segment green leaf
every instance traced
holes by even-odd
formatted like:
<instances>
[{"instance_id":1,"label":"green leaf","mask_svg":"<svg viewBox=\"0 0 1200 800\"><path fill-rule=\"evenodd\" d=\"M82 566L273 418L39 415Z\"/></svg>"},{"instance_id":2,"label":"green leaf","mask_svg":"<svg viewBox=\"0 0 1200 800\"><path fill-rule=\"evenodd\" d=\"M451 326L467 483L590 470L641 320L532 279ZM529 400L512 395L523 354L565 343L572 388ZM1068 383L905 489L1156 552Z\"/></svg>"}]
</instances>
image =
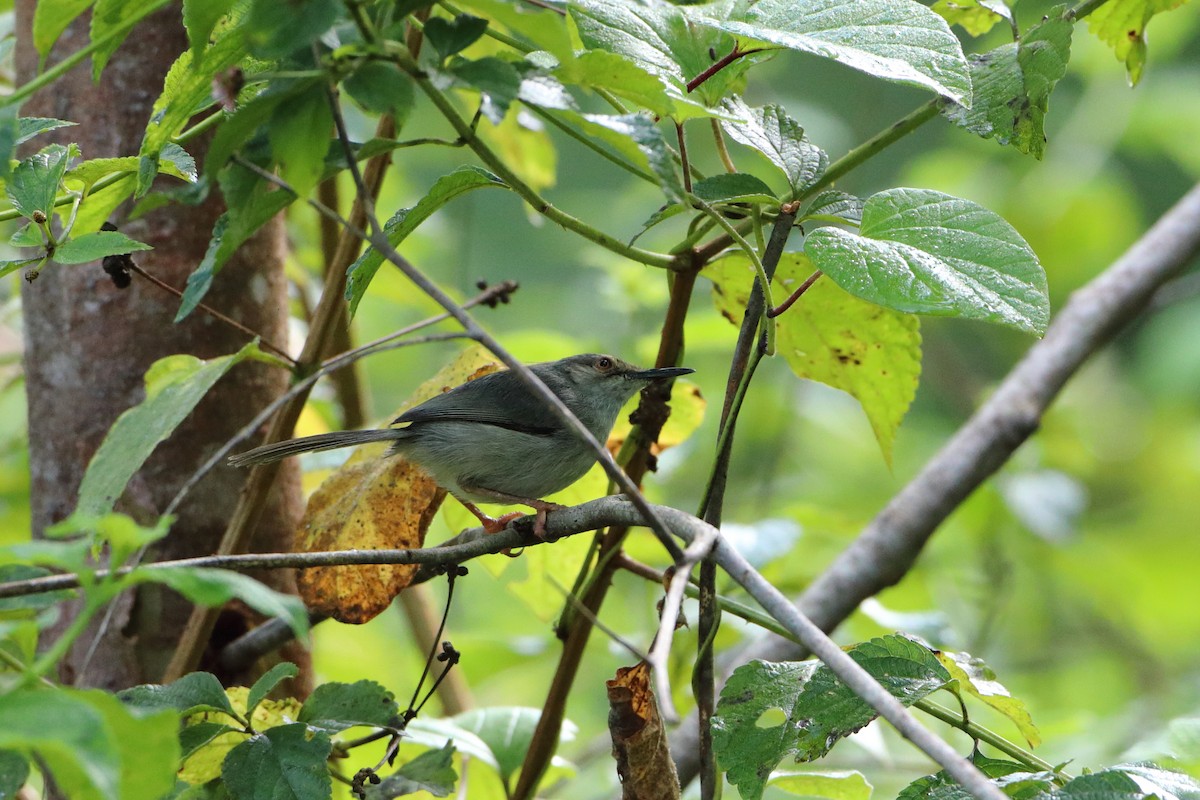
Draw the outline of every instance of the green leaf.
<instances>
[{"instance_id":1,"label":"green leaf","mask_svg":"<svg viewBox=\"0 0 1200 800\"><path fill-rule=\"evenodd\" d=\"M734 140L759 152L784 174L793 192L799 192L816 182L828 167L828 156L808 140L802 127L779 106L769 105L759 108L750 108L739 98L732 98L725 101L724 107L739 119L722 121L722 129Z\"/></svg>"},{"instance_id":2,"label":"green leaf","mask_svg":"<svg viewBox=\"0 0 1200 800\"><path fill-rule=\"evenodd\" d=\"M219 20L234 7L236 0L183 0L183 20L187 33L193 59L197 59L203 56L204 51L209 45L209 39Z\"/></svg>"},{"instance_id":3,"label":"green leaf","mask_svg":"<svg viewBox=\"0 0 1200 800\"><path fill-rule=\"evenodd\" d=\"M1055 786L1055 775L1050 772L1026 772L1023 766L1014 762L987 758L976 753L971 759L975 766L993 781L995 785L1015 800L1047 800ZM923 777L910 784L899 793L896 800L972 800L972 795L942 770L933 775Z\"/></svg>"},{"instance_id":4,"label":"green leaf","mask_svg":"<svg viewBox=\"0 0 1200 800\"><path fill-rule=\"evenodd\" d=\"M110 548L110 562L113 566L122 564L139 549L165 537L169 531L173 518L169 516L159 518L154 526L141 526L126 514L110 513L97 517L73 513L64 520L45 529L45 536L59 539L84 538L95 546L106 545Z\"/></svg>"},{"instance_id":5,"label":"green leaf","mask_svg":"<svg viewBox=\"0 0 1200 800\"><path fill-rule=\"evenodd\" d=\"M1048 800L1123 800L1151 800L1161 800L1161 796L1153 795L1153 789L1145 790L1132 777L1117 769L1111 769L1076 777L1063 786L1055 789L1044 796Z\"/></svg>"},{"instance_id":6,"label":"green leaf","mask_svg":"<svg viewBox=\"0 0 1200 800\"><path fill-rule=\"evenodd\" d=\"M1152 763L1144 762L1132 764L1124 764L1111 768L1131 777L1140 787L1142 791L1148 794L1153 793L1162 799L1173 796L1185 800L1200 800L1200 781L1185 773L1162 768Z\"/></svg>"},{"instance_id":7,"label":"green leaf","mask_svg":"<svg viewBox=\"0 0 1200 800\"><path fill-rule=\"evenodd\" d=\"M122 413L113 425L90 462L81 483L76 513L100 517L109 512L131 477L138 470L160 442L167 438L190 413L213 385L236 364L257 353L257 345L250 343L234 354L204 361L189 355L176 355L157 360L146 374L146 400Z\"/></svg>"},{"instance_id":8,"label":"green leaf","mask_svg":"<svg viewBox=\"0 0 1200 800\"><path fill-rule=\"evenodd\" d=\"M308 90L275 106L267 130L267 135L274 161L280 165L282 176L299 196L306 196L317 183L324 171L325 157L330 147L333 119L325 88L315 85Z\"/></svg>"},{"instance_id":9,"label":"green leaf","mask_svg":"<svg viewBox=\"0 0 1200 800\"><path fill-rule=\"evenodd\" d=\"M174 682L165 685L149 684L136 686L117 692L117 697L128 706L145 709L155 709L172 708L182 717L197 712L215 711L225 713L233 717L237 716L221 683L214 675L206 672L194 672L183 676Z\"/></svg>"},{"instance_id":10,"label":"green leaf","mask_svg":"<svg viewBox=\"0 0 1200 800\"><path fill-rule=\"evenodd\" d=\"M695 98L712 107L737 85L745 71L762 57L751 56L737 59L703 83L689 96L687 82L712 66L714 56L724 56L733 50L735 38L711 26L705 18L695 25L696 17L686 9L664 2L613 2L609 0L575 0L568 8L585 48L617 53L656 77L662 84L679 111L695 105ZM731 2L720 2L709 8L719 15L732 9Z\"/></svg>"},{"instance_id":11,"label":"green leaf","mask_svg":"<svg viewBox=\"0 0 1200 800\"><path fill-rule=\"evenodd\" d=\"M618 54L600 50L589 50L557 67L554 73L560 80L586 89L608 91L624 99L632 101L658 117L681 117L683 110L694 104L678 103L679 98L670 93L659 78L638 64Z\"/></svg>"},{"instance_id":12,"label":"green leaf","mask_svg":"<svg viewBox=\"0 0 1200 800\"><path fill-rule=\"evenodd\" d=\"M480 38L484 33L488 25L488 20L466 14L459 14L452 21L441 17L432 17L427 20L424 30L425 38L437 52L442 60L461 51Z\"/></svg>"},{"instance_id":13,"label":"green leaf","mask_svg":"<svg viewBox=\"0 0 1200 800\"><path fill-rule=\"evenodd\" d=\"M18 752L11 750L0 750L0 797L7 798L14 798L25 783L29 775L29 764L27 759Z\"/></svg>"},{"instance_id":14,"label":"green leaf","mask_svg":"<svg viewBox=\"0 0 1200 800\"><path fill-rule=\"evenodd\" d=\"M45 63L48 53L70 23L92 5L93 0L42 0L34 5L34 16L32 24L32 41L39 55L39 71Z\"/></svg>"},{"instance_id":15,"label":"green leaf","mask_svg":"<svg viewBox=\"0 0 1200 800\"><path fill-rule=\"evenodd\" d=\"M1147 52L1145 32L1146 25L1157 14L1182 6L1186 0L1113 0L1095 9L1086 19L1090 31L1113 49L1115 56L1125 64L1130 85L1137 85L1144 67Z\"/></svg>"},{"instance_id":16,"label":"green leaf","mask_svg":"<svg viewBox=\"0 0 1200 800\"><path fill-rule=\"evenodd\" d=\"M69 598L71 594L68 590L59 591L4 598L0 598L0 618L21 617L22 613L13 613L45 608ZM51 571L42 567L18 563L0 563L0 583L32 579L51 575Z\"/></svg>"},{"instance_id":17,"label":"green leaf","mask_svg":"<svg viewBox=\"0 0 1200 800\"><path fill-rule=\"evenodd\" d=\"M827 667L816 662L782 663L754 661L737 669L723 688L713 721L714 747L718 763L746 800L759 800L770 772L786 755L806 762L824 756L837 741L867 725L875 716L874 710L850 691ZM894 635L870 640L848 649L848 654L906 706L944 687L951 679L928 649L905 637Z\"/></svg>"},{"instance_id":18,"label":"green leaf","mask_svg":"<svg viewBox=\"0 0 1200 800\"><path fill-rule=\"evenodd\" d=\"M1012 12L1003 1L991 0L938 0L930 7L951 25L957 24L973 37L981 36L987 33L998 23L1005 20L1012 21Z\"/></svg>"},{"instance_id":19,"label":"green leaf","mask_svg":"<svg viewBox=\"0 0 1200 800\"><path fill-rule=\"evenodd\" d=\"M482 95L481 112L495 125L500 125L504 118L510 105L518 98L522 84L522 76L512 64L494 57L488 57L473 61L457 60L447 68L449 73L464 83L480 91Z\"/></svg>"},{"instance_id":20,"label":"green leaf","mask_svg":"<svg viewBox=\"0 0 1200 800\"><path fill-rule=\"evenodd\" d=\"M76 236L98 231L117 207L132 195L136 187L136 175L130 174L103 188L90 193L80 205L72 231Z\"/></svg>"},{"instance_id":21,"label":"green leaf","mask_svg":"<svg viewBox=\"0 0 1200 800\"><path fill-rule=\"evenodd\" d=\"M186 761L188 757L208 744L218 737L230 732L238 733L239 729L227 724L215 722L194 722L184 726L179 732L179 737L181 752L181 762Z\"/></svg>"},{"instance_id":22,"label":"green leaf","mask_svg":"<svg viewBox=\"0 0 1200 800\"><path fill-rule=\"evenodd\" d=\"M427 792L436 797L446 797L454 792L457 776L453 769L452 764L455 749L452 742L448 741L442 749L424 752L405 764L393 774L383 779L379 785L367 785L366 790L367 800L385 800L422 791Z\"/></svg>"},{"instance_id":23,"label":"green leaf","mask_svg":"<svg viewBox=\"0 0 1200 800\"><path fill-rule=\"evenodd\" d=\"M145 16L156 8L166 4L162 2L149 3L145 0L96 0L91 16L90 39L96 46L92 53L93 73L93 80L98 82L105 66L111 56L122 43L130 30L129 25L131 21ZM115 35L123 28L126 35Z\"/></svg>"},{"instance_id":24,"label":"green leaf","mask_svg":"<svg viewBox=\"0 0 1200 800\"><path fill-rule=\"evenodd\" d=\"M452 718L457 726L478 736L486 745L495 759L498 771L506 785L522 764L541 714L540 709L521 707L490 707L461 713Z\"/></svg>"},{"instance_id":25,"label":"green leaf","mask_svg":"<svg viewBox=\"0 0 1200 800\"><path fill-rule=\"evenodd\" d=\"M377 61L367 61L359 66L343 83L344 91L366 111L378 114L391 114L397 119L397 128L401 127L412 108L414 101L414 89L411 77L401 71L395 64Z\"/></svg>"},{"instance_id":26,"label":"green leaf","mask_svg":"<svg viewBox=\"0 0 1200 800\"><path fill-rule=\"evenodd\" d=\"M27 247L44 247L46 243L41 228L38 224L32 222L28 222L16 231L9 240L9 246L20 248Z\"/></svg>"},{"instance_id":27,"label":"green leaf","mask_svg":"<svg viewBox=\"0 0 1200 800\"><path fill-rule=\"evenodd\" d=\"M777 205L779 201L769 186L756 177L748 173L721 173L695 182L692 191L697 198L707 203L740 202L756 204Z\"/></svg>"},{"instance_id":28,"label":"green leaf","mask_svg":"<svg viewBox=\"0 0 1200 800\"><path fill-rule=\"evenodd\" d=\"M1036 747L1041 744L1041 737L1024 702L1012 696L1005 686L998 682L993 671L982 660L962 652L938 651L937 656L939 661L959 684L964 689L1011 720L1031 747Z\"/></svg>"},{"instance_id":29,"label":"green leaf","mask_svg":"<svg viewBox=\"0 0 1200 800\"><path fill-rule=\"evenodd\" d=\"M246 704L246 717L251 717L259 703L280 683L299 674L298 666L289 662L282 662L275 665L255 681L248 694Z\"/></svg>"},{"instance_id":30,"label":"green leaf","mask_svg":"<svg viewBox=\"0 0 1200 800\"><path fill-rule=\"evenodd\" d=\"M77 181L83 184L82 188L85 193L90 192L95 183L101 179L116 174L136 174L141 167L140 158L133 156L111 158L91 159L82 162L68 171L63 179L69 181ZM169 142L163 149L161 159L156 165L158 172L191 182L195 182L197 178L194 161L189 154L178 145Z\"/></svg>"},{"instance_id":31,"label":"green leaf","mask_svg":"<svg viewBox=\"0 0 1200 800\"><path fill-rule=\"evenodd\" d=\"M65 127L74 126L78 124L70 121L50 118L31 117L18 119L18 133L15 144L19 145L43 133ZM55 5L51 3L39 3L35 12L35 17L45 5Z\"/></svg>"},{"instance_id":32,"label":"green leaf","mask_svg":"<svg viewBox=\"0 0 1200 800\"><path fill-rule=\"evenodd\" d=\"M169 569L138 569L131 573L131 579L140 582L150 581L168 586L198 604L216 607L236 598L267 617L278 617L287 623L298 640L307 637L309 626L307 611L299 598L278 592L246 575L219 569L177 567Z\"/></svg>"},{"instance_id":33,"label":"green leaf","mask_svg":"<svg viewBox=\"0 0 1200 800\"><path fill-rule=\"evenodd\" d=\"M676 163L666 142L654 121L644 114L608 115L585 114L577 116L577 123L588 136L600 139L640 167L646 168L655 175L664 194L669 202L682 202L684 198L683 184L680 180ZM563 117L570 119L575 116L568 111Z\"/></svg>"},{"instance_id":34,"label":"green leaf","mask_svg":"<svg viewBox=\"0 0 1200 800\"><path fill-rule=\"evenodd\" d=\"M830 218L837 218L856 225L861 223L864 205L864 201L858 197L836 190L827 190L815 196L799 221L821 217Z\"/></svg>"},{"instance_id":35,"label":"green leaf","mask_svg":"<svg viewBox=\"0 0 1200 800\"><path fill-rule=\"evenodd\" d=\"M707 6L695 7L695 21L737 36L743 48L775 45L828 58L864 73L890 81L922 87L958 102L970 102L971 88L968 66L958 41L942 18L922 4L877 0L766 0L738 7L727 17L711 16Z\"/></svg>"},{"instance_id":36,"label":"green leaf","mask_svg":"<svg viewBox=\"0 0 1200 800\"><path fill-rule=\"evenodd\" d=\"M1030 247L1008 223L994 213L970 201L927 190L897 188L874 195L865 202L860 236L830 226L813 232L805 240L805 250L815 265L850 293L874 303L905 312L983 320L1041 335L1048 324L1049 308L1045 274Z\"/></svg>"},{"instance_id":37,"label":"green leaf","mask_svg":"<svg viewBox=\"0 0 1200 800\"><path fill-rule=\"evenodd\" d=\"M873 788L863 774L853 770L846 771L788 772L774 772L769 781L770 786L792 795L808 798L828 798L832 800L869 800Z\"/></svg>"},{"instance_id":38,"label":"green leaf","mask_svg":"<svg viewBox=\"0 0 1200 800\"><path fill-rule=\"evenodd\" d=\"M1060 6L1046 20L1027 31L1020 43L1006 44L990 52L970 57L974 92L971 109L954 104L943 106L943 114L956 124L985 138L994 136L1000 144L1011 144L1021 152L1042 159L1045 149L1044 119L1048 109L1050 92L1065 74L1069 57L1073 24L1063 17Z\"/></svg>"},{"instance_id":39,"label":"green leaf","mask_svg":"<svg viewBox=\"0 0 1200 800\"><path fill-rule=\"evenodd\" d=\"M55 249L52 259L61 264L81 264L98 260L106 256L122 254L153 249L150 245L132 239L118 231L99 231L72 238Z\"/></svg>"},{"instance_id":40,"label":"green leaf","mask_svg":"<svg viewBox=\"0 0 1200 800\"><path fill-rule=\"evenodd\" d=\"M213 76L222 73L238 62L244 54L244 25L232 25L222 30L216 40L198 56L193 50L186 51L173 63L164 81L163 92L154 103L139 153L140 163L137 191L139 197L149 191L154 177L158 171L158 161L172 138L181 133L198 108L208 100L211 94Z\"/></svg>"},{"instance_id":41,"label":"green leaf","mask_svg":"<svg viewBox=\"0 0 1200 800\"><path fill-rule=\"evenodd\" d=\"M80 156L76 145L52 144L23 160L14 168L5 188L8 196L15 209L24 217L31 219L35 211L40 211L48 220L53 216L54 202L70 159Z\"/></svg>"},{"instance_id":42,"label":"green leaf","mask_svg":"<svg viewBox=\"0 0 1200 800\"><path fill-rule=\"evenodd\" d=\"M61 793L76 800L98 800L117 797L150 800L164 795L172 789L179 750L176 734L179 718L172 712L133 715L113 696L97 690L23 689L0 696L0 749L35 755L48 767Z\"/></svg>"},{"instance_id":43,"label":"green leaf","mask_svg":"<svg viewBox=\"0 0 1200 800\"><path fill-rule=\"evenodd\" d=\"M317 687L303 704L298 720L331 733L335 733L354 726L386 727L395 724L399 710L392 693L379 684L368 680L361 680L354 683L327 683Z\"/></svg>"},{"instance_id":44,"label":"green leaf","mask_svg":"<svg viewBox=\"0 0 1200 800\"><path fill-rule=\"evenodd\" d=\"M205 159L204 169L207 176L214 177L223 169L231 156L237 150L263 126L269 124L276 109L291 103L302 95L318 93L323 94L323 89L315 79L280 80L251 100L239 106L233 114L225 120L214 136ZM325 145L328 150L328 130L324 130L326 137Z\"/></svg>"},{"instance_id":45,"label":"green leaf","mask_svg":"<svg viewBox=\"0 0 1200 800\"><path fill-rule=\"evenodd\" d=\"M16 150L20 133L20 123L17 117L18 110L16 105L0 106L0 180L7 181L12 171L12 163Z\"/></svg>"},{"instance_id":46,"label":"green leaf","mask_svg":"<svg viewBox=\"0 0 1200 800\"><path fill-rule=\"evenodd\" d=\"M776 318L776 348L798 377L815 380L850 394L860 402L889 465L896 433L915 396L921 370L921 341L918 318L855 298L827 280L817 280L791 309ZM754 270L745 255L735 254L713 263L702 272L714 282L716 307L730 321L739 326L754 282ZM806 280L816 269L803 253L785 253L781 258L773 281L775 297L782 301Z\"/></svg>"},{"instance_id":47,"label":"green leaf","mask_svg":"<svg viewBox=\"0 0 1200 800\"><path fill-rule=\"evenodd\" d=\"M488 187L507 188L506 184L490 172L476 167L462 167L438 179L430 189L414 207L400 210L385 223L384 232L392 246L396 247L423 222L437 210L459 196L471 190ZM374 276L383 262L383 256L371 246L349 267L346 291L346 297L349 302L351 314L355 312Z\"/></svg>"},{"instance_id":48,"label":"green leaf","mask_svg":"<svg viewBox=\"0 0 1200 800\"><path fill-rule=\"evenodd\" d=\"M235 746L225 759L222 770L225 786L233 800L318 800L332 796L331 780L325 761L331 750L331 741L325 733L312 730L300 722L271 728Z\"/></svg>"},{"instance_id":49,"label":"green leaf","mask_svg":"<svg viewBox=\"0 0 1200 800\"><path fill-rule=\"evenodd\" d=\"M336 0L254 0L247 16L248 44L254 54L265 59L283 58L297 51L308 51L311 45L333 26L338 16L340 1Z\"/></svg>"}]
</instances>

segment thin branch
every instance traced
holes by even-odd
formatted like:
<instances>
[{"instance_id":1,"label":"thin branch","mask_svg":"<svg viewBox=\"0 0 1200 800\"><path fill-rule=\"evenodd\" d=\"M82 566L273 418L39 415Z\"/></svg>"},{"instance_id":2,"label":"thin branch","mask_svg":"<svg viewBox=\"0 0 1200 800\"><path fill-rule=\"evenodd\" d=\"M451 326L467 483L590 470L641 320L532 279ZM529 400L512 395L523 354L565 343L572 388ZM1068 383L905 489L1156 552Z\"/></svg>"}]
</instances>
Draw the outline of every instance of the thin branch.
<instances>
[{"instance_id":1,"label":"thin branch","mask_svg":"<svg viewBox=\"0 0 1200 800\"><path fill-rule=\"evenodd\" d=\"M742 51L736 42L731 52L719 59L686 84L686 91L690 93L734 61L742 57L765 50L767 48L754 48Z\"/></svg>"},{"instance_id":2,"label":"thin branch","mask_svg":"<svg viewBox=\"0 0 1200 800\"><path fill-rule=\"evenodd\" d=\"M808 277L787 299L777 307L767 310L766 315L772 318L776 317L786 312L824 273L817 269L813 274Z\"/></svg>"},{"instance_id":3,"label":"thin branch","mask_svg":"<svg viewBox=\"0 0 1200 800\"><path fill-rule=\"evenodd\" d=\"M1156 291L1200 254L1200 183L1167 212L1107 270L1073 295L1052 323L1044 339L1035 344L979 410L871 522L862 533L802 594L796 604L823 630L832 631L866 599L903 579L936 529L982 482L999 469L1034 431L1058 392L1089 358L1111 340L1122 327L1148 307ZM731 655L729 665L758 658L774 661L802 658L806 651L780 639L769 639ZM677 734L673 747L681 780L685 785L698 770L694 754L698 732L694 716Z\"/></svg>"}]
</instances>

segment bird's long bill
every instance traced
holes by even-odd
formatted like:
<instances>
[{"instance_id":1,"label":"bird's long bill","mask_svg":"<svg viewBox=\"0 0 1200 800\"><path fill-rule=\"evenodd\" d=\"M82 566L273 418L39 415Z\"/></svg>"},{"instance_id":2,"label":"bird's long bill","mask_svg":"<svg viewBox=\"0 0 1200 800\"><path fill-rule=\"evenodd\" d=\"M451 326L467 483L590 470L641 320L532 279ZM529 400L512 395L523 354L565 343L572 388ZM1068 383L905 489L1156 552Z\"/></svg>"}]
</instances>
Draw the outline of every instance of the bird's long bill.
<instances>
[{"instance_id":1,"label":"bird's long bill","mask_svg":"<svg viewBox=\"0 0 1200 800\"><path fill-rule=\"evenodd\" d=\"M662 368L654 368L632 373L628 377L633 379L650 380L658 380L678 377L693 373L693 369L681 367L664 367Z\"/></svg>"}]
</instances>

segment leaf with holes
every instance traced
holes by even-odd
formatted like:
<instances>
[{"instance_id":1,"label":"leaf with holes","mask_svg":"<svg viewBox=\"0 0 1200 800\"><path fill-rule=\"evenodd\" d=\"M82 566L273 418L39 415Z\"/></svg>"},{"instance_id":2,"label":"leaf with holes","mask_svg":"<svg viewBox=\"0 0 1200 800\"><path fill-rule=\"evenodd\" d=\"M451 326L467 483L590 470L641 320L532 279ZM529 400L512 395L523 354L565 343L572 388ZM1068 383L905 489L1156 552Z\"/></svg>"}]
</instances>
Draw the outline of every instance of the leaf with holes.
<instances>
[{"instance_id":1,"label":"leaf with holes","mask_svg":"<svg viewBox=\"0 0 1200 800\"><path fill-rule=\"evenodd\" d=\"M1033 251L1012 226L996 214L972 202L929 190L897 188L871 196L865 204L859 235L828 226L813 232L805 240L805 250L813 263L847 291L870 302L905 312L983 320L1042 336L1049 320L1049 302L1045 274Z\"/></svg>"}]
</instances>

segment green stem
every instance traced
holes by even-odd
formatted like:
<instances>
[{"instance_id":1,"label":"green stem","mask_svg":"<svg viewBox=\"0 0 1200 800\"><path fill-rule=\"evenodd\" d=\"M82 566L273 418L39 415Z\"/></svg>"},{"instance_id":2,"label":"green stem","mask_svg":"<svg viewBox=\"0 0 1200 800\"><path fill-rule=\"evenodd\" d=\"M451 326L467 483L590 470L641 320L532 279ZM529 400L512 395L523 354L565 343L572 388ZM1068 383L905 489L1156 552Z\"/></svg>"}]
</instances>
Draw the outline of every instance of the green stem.
<instances>
[{"instance_id":1,"label":"green stem","mask_svg":"<svg viewBox=\"0 0 1200 800\"><path fill-rule=\"evenodd\" d=\"M770 281L757 251L726 218L708 204L689 194L689 199L720 226L725 230L727 235L744 251L753 264L760 287L764 297L765 308L769 309L774 308L771 292ZM766 328L766 355L773 355L775 351L775 326L773 318L763 317Z\"/></svg>"},{"instance_id":2,"label":"green stem","mask_svg":"<svg viewBox=\"0 0 1200 800\"><path fill-rule=\"evenodd\" d=\"M539 117L553 125L565 134L579 142L610 162L641 179L657 186L657 179L650 173L623 159L597 143L595 139L586 136L575 128L567 124L543 108L531 105L526 107Z\"/></svg>"},{"instance_id":3,"label":"green stem","mask_svg":"<svg viewBox=\"0 0 1200 800\"><path fill-rule=\"evenodd\" d=\"M169 4L170 0L151 0L148 4L140 9L131 17L99 39L94 39L86 46L72 53L49 69L15 90L0 101L0 107L20 103L40 89L53 83L93 53L114 41L124 38L133 27L146 17Z\"/></svg>"},{"instance_id":4,"label":"green stem","mask_svg":"<svg viewBox=\"0 0 1200 800\"><path fill-rule=\"evenodd\" d=\"M1090 14L1104 4L1109 0L1084 0L1068 10L1064 16L1065 18L1082 19Z\"/></svg>"},{"instance_id":5,"label":"green stem","mask_svg":"<svg viewBox=\"0 0 1200 800\"><path fill-rule=\"evenodd\" d=\"M1071 776L1057 769L1053 765L987 728L972 722L964 720L962 714L925 698L914 703L915 707L955 728L959 729L976 740L984 742L1014 759L1032 770L1042 770L1050 772L1069 781Z\"/></svg>"},{"instance_id":6,"label":"green stem","mask_svg":"<svg viewBox=\"0 0 1200 800\"><path fill-rule=\"evenodd\" d=\"M473 150L480 160L536 211L561 226L615 253L638 263L670 270L678 266L677 260L671 256L628 245L616 238L602 232L548 202L506 165L476 134L470 125L459 113L447 96L433 86L410 58L403 54L397 54L397 63L412 76L421 89L452 126L463 141Z\"/></svg>"}]
</instances>

